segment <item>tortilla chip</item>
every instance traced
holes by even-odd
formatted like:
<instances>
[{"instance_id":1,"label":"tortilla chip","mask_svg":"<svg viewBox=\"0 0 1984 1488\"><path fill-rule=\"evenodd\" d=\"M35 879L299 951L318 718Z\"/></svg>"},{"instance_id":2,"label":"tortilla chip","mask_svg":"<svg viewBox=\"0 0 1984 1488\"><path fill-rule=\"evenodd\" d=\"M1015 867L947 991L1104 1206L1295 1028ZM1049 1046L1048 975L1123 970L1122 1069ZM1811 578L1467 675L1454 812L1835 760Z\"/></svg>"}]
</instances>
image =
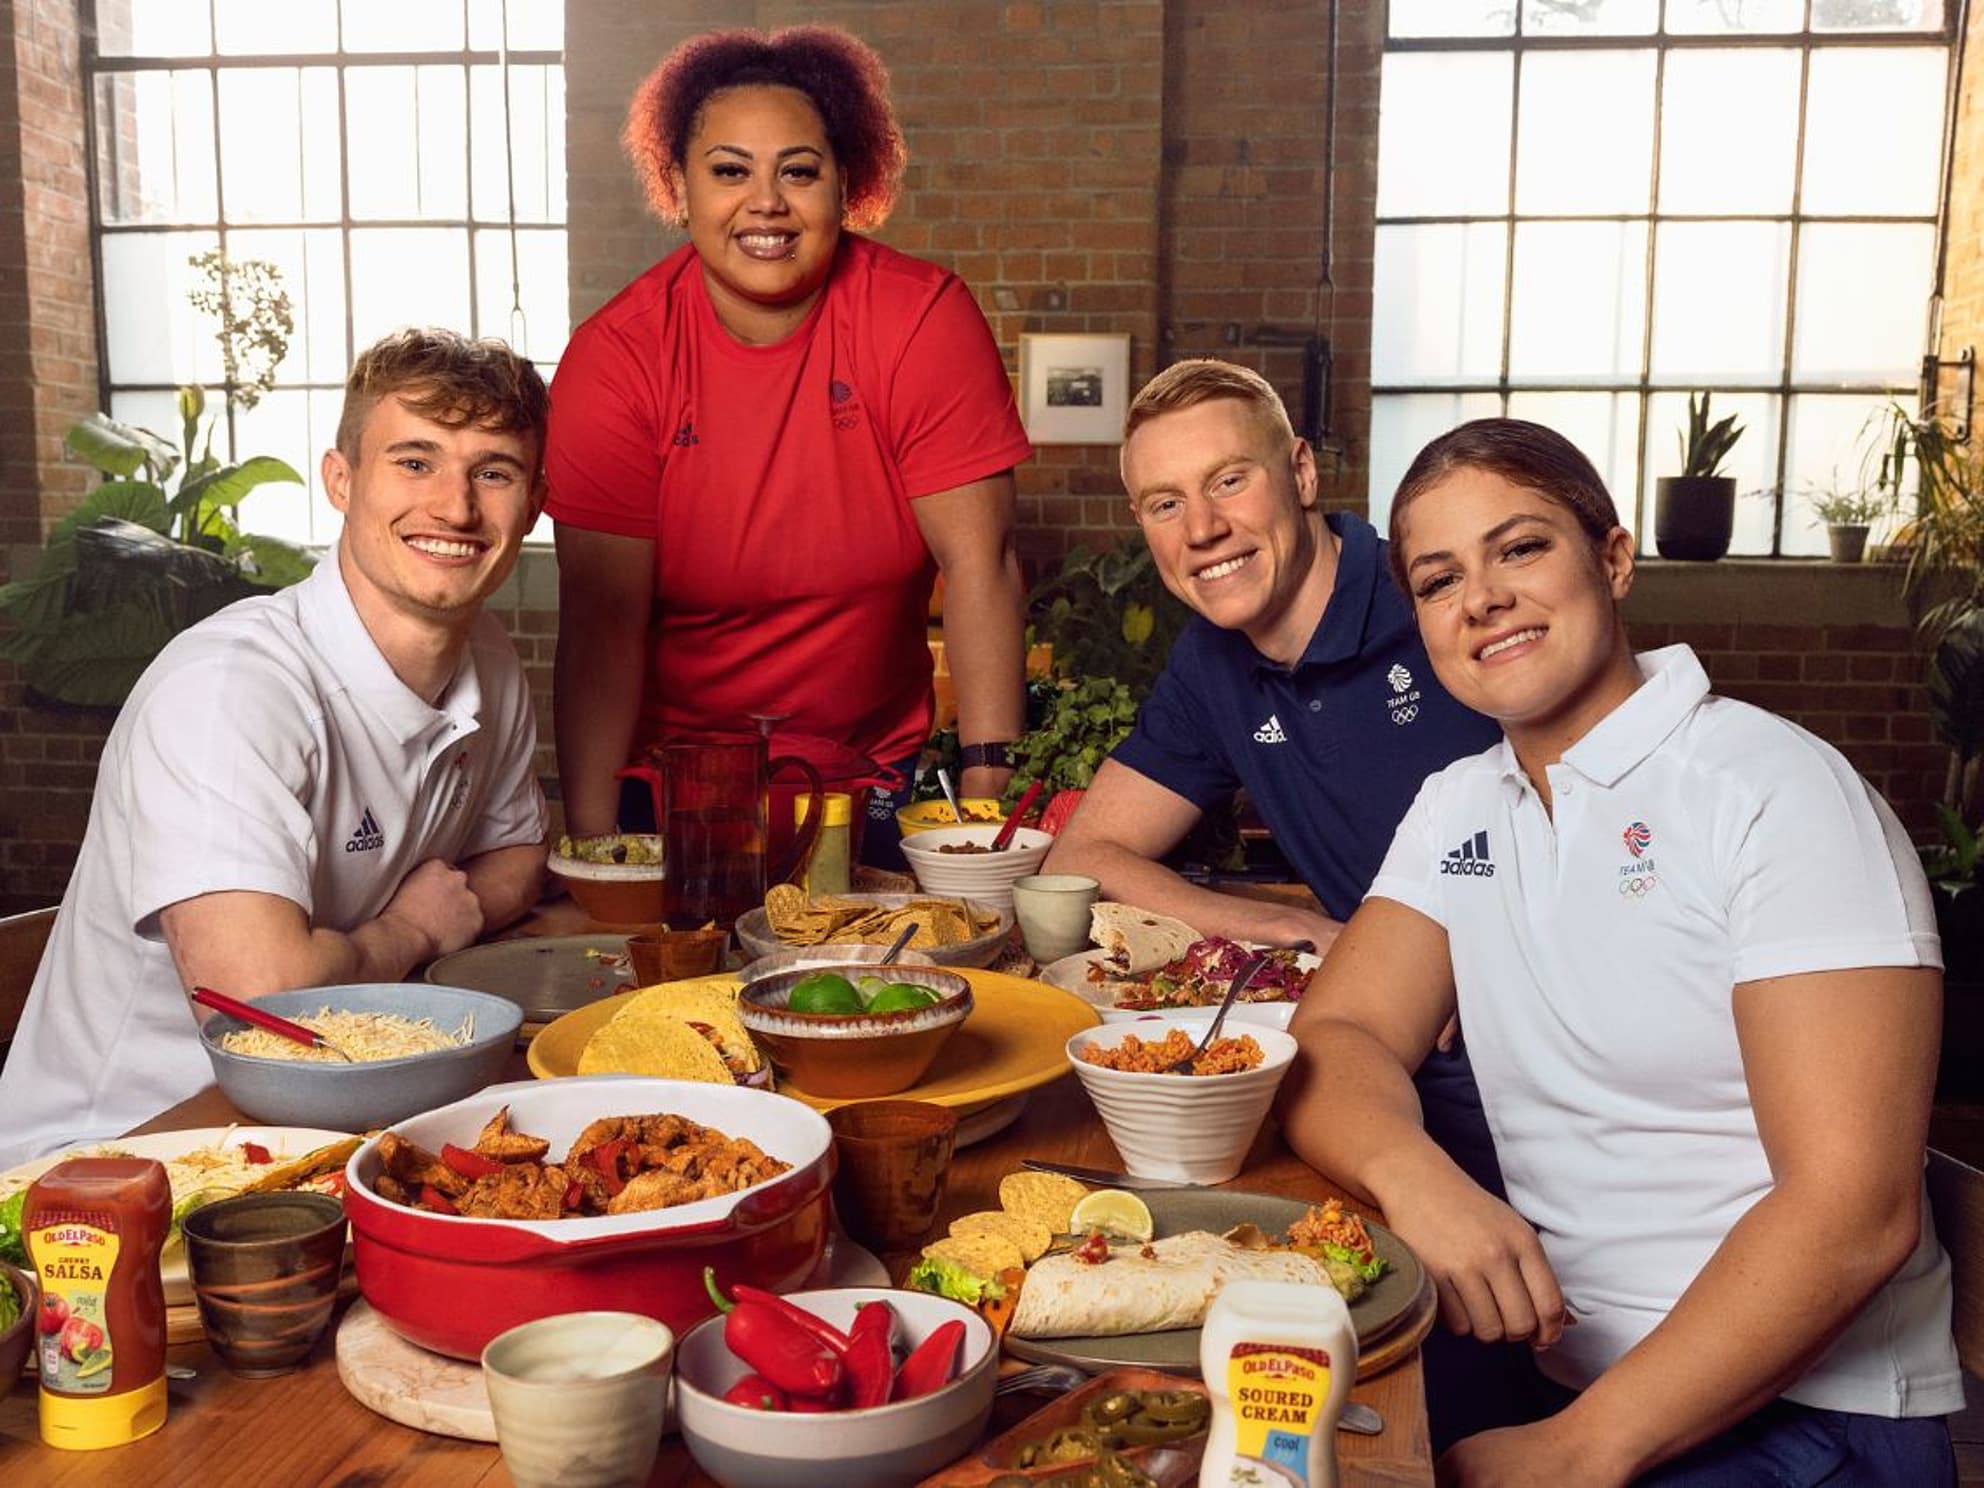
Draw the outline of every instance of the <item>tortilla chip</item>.
<instances>
[{"instance_id":1,"label":"tortilla chip","mask_svg":"<svg viewBox=\"0 0 1984 1488\"><path fill-rule=\"evenodd\" d=\"M735 1083L715 1047L678 1018L661 1011L632 1018L617 1014L593 1034L581 1051L577 1068L580 1074L621 1073L672 1078L727 1085Z\"/></svg>"},{"instance_id":2,"label":"tortilla chip","mask_svg":"<svg viewBox=\"0 0 1984 1488\"><path fill-rule=\"evenodd\" d=\"M1025 1262L1020 1247L1007 1237L986 1230L963 1236L953 1236L933 1242L923 1247L922 1254L952 1261L979 1276L991 1277L1008 1268L1023 1266Z\"/></svg>"},{"instance_id":3,"label":"tortilla chip","mask_svg":"<svg viewBox=\"0 0 1984 1488\"><path fill-rule=\"evenodd\" d=\"M1064 1175L1027 1170L1008 1174L1000 1181L999 1198L1003 1209L1043 1225L1053 1234L1069 1233L1072 1210L1089 1191L1084 1185Z\"/></svg>"},{"instance_id":4,"label":"tortilla chip","mask_svg":"<svg viewBox=\"0 0 1984 1488\"><path fill-rule=\"evenodd\" d=\"M949 1232L952 1237L963 1238L978 1233L988 1232L1004 1236L1019 1246L1024 1261L1029 1265L1047 1251L1053 1237L1043 1224L1021 1215L1001 1210L977 1212L961 1216L950 1223Z\"/></svg>"}]
</instances>

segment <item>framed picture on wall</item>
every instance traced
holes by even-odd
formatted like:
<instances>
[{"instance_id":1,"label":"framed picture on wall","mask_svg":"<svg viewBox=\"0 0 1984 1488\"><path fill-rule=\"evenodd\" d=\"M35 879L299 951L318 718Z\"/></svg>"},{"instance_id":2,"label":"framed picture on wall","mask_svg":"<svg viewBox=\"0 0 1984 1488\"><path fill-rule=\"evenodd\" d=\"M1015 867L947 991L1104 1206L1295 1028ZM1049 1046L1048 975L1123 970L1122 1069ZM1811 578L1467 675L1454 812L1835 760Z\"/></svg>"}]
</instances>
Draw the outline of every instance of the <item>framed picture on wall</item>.
<instances>
[{"instance_id":1,"label":"framed picture on wall","mask_svg":"<svg viewBox=\"0 0 1984 1488\"><path fill-rule=\"evenodd\" d=\"M1128 399L1130 337L1128 333L1071 334L1051 333L1022 333L1020 345L1020 410L1029 438L1036 444L1119 444Z\"/></svg>"}]
</instances>

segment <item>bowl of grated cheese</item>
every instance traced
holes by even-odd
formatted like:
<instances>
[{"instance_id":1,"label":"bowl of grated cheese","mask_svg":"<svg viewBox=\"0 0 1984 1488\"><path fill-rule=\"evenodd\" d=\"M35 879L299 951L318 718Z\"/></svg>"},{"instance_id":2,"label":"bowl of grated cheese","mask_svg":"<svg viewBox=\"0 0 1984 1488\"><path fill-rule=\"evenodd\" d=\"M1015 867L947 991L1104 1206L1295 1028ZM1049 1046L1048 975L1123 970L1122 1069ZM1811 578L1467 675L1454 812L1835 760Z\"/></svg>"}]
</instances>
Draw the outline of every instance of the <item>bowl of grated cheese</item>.
<instances>
[{"instance_id":1,"label":"bowl of grated cheese","mask_svg":"<svg viewBox=\"0 0 1984 1488\"><path fill-rule=\"evenodd\" d=\"M207 1018L200 1035L221 1089L242 1113L270 1123L362 1131L449 1103L502 1078L522 1020L522 1007L508 999L469 990L422 983L377 983L295 990L256 998L256 1006L314 1030L349 1058L296 1043L223 1014Z\"/></svg>"}]
</instances>

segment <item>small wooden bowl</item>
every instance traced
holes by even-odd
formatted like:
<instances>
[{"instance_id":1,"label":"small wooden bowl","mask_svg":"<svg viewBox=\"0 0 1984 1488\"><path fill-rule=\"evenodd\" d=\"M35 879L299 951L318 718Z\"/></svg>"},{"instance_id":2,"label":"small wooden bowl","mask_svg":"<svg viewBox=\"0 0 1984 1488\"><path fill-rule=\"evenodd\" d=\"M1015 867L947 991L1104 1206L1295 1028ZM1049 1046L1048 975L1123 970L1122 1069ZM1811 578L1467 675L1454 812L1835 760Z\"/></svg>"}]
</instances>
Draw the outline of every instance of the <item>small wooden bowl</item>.
<instances>
[{"instance_id":1,"label":"small wooden bowl","mask_svg":"<svg viewBox=\"0 0 1984 1488\"><path fill-rule=\"evenodd\" d=\"M1016 1475L1031 1479L1046 1479L1069 1471L1081 1464L1064 1462L1023 1469L1011 1465L1023 1444L1053 1436L1056 1431L1078 1423L1089 1402L1119 1390L1180 1390L1206 1394L1204 1384L1196 1379L1138 1367L1120 1367L1098 1375L1074 1391L1057 1398L982 1445L976 1452L923 1482L918 1488L981 1488L1001 1476ZM1165 1444L1165 1448L1136 1447L1117 1454L1131 1463L1143 1463L1154 1451L1168 1449L1197 1458L1203 1451L1206 1439L1204 1432Z\"/></svg>"},{"instance_id":2,"label":"small wooden bowl","mask_svg":"<svg viewBox=\"0 0 1984 1488\"><path fill-rule=\"evenodd\" d=\"M900 967L898 979L928 987L942 998L932 1006L885 1013L818 1014L793 1012L785 1005L796 982L821 972L836 971L852 980L878 971L875 963L798 968L753 982L741 992L737 1008L740 1020L765 1049L781 1080L813 1096L841 1099L863 1099L895 1094L915 1086L974 1008L970 984L958 973L924 967Z\"/></svg>"}]
</instances>

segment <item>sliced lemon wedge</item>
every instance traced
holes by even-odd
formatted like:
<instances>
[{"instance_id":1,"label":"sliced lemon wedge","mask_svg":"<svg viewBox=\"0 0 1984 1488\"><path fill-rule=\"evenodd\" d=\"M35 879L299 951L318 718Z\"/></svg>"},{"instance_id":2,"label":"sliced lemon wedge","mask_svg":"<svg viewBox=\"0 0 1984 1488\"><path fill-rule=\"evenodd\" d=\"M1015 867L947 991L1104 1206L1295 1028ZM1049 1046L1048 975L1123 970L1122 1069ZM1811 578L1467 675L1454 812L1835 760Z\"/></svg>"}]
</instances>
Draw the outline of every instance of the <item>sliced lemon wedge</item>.
<instances>
[{"instance_id":1,"label":"sliced lemon wedge","mask_svg":"<svg viewBox=\"0 0 1984 1488\"><path fill-rule=\"evenodd\" d=\"M1154 1232L1152 1215L1143 1200L1134 1193L1119 1189L1103 1189L1088 1193L1075 1207L1070 1218L1070 1230L1077 1235L1099 1230L1110 1238L1127 1243L1142 1244L1152 1240Z\"/></svg>"}]
</instances>

